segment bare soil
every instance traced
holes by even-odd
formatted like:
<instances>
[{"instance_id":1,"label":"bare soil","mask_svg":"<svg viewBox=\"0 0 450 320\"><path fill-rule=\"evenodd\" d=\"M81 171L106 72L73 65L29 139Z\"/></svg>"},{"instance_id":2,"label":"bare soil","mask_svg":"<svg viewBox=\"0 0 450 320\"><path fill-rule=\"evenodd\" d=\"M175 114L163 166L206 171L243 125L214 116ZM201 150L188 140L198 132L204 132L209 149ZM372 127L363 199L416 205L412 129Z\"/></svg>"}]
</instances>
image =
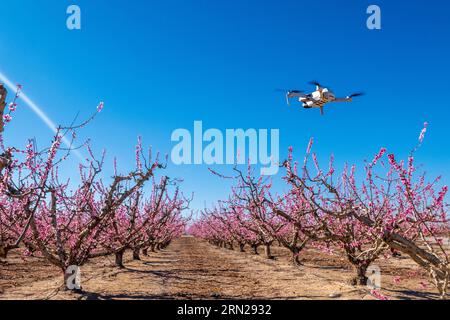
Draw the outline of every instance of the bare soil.
<instances>
[{"instance_id":1,"label":"bare soil","mask_svg":"<svg viewBox=\"0 0 450 320\"><path fill-rule=\"evenodd\" d=\"M176 240L166 249L156 253L151 253L147 256L141 255L141 260L132 260L130 251L125 255L125 269L115 268L113 256L94 259L81 268L83 293L79 294L60 289L63 281L61 271L38 257L24 257L19 250L12 253L6 262L0 264L0 299L374 299L368 287L357 287L350 285L348 280L353 276L353 270L343 258L310 249L302 252L303 266L293 266L289 260L289 253L283 248L277 247L273 248L274 260L268 260L262 255L252 255L248 249L245 253L215 247L202 240L187 236ZM437 299L436 290L427 282L427 278L415 264L407 257L388 259L379 259L375 264L381 269L381 293L390 299Z\"/></svg>"}]
</instances>

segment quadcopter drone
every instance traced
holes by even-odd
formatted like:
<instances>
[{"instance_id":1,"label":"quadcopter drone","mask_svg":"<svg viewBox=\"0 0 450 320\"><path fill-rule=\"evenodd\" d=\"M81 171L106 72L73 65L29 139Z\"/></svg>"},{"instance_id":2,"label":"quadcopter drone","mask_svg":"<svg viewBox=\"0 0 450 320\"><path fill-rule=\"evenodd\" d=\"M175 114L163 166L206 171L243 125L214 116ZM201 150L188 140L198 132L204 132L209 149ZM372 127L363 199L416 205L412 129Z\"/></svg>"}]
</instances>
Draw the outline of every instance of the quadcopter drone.
<instances>
[{"instance_id":1,"label":"quadcopter drone","mask_svg":"<svg viewBox=\"0 0 450 320\"><path fill-rule=\"evenodd\" d=\"M307 109L314 108L320 108L321 115L324 115L324 108L325 104L333 102L350 102L354 99L352 98L363 95L363 93L355 93L348 96L344 98L337 98L332 91L327 88L323 87L320 83L314 81L309 83L316 86L316 90L311 93L304 93L304 91L294 90L288 90L286 96L287 102L290 106L290 98L298 97L299 102L301 102L303 107Z\"/></svg>"}]
</instances>

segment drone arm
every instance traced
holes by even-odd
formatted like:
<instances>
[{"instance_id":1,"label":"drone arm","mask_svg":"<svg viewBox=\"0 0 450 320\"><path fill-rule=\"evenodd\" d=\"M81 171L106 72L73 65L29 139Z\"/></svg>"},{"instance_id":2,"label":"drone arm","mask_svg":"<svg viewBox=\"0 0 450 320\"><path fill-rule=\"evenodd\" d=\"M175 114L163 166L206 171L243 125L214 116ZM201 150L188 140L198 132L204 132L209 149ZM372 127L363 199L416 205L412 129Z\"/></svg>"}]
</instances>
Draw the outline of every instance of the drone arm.
<instances>
[{"instance_id":1,"label":"drone arm","mask_svg":"<svg viewBox=\"0 0 450 320\"><path fill-rule=\"evenodd\" d=\"M307 95L297 92L288 92L286 95L287 104L290 105L290 99L296 97L305 98L306 96Z\"/></svg>"},{"instance_id":2,"label":"drone arm","mask_svg":"<svg viewBox=\"0 0 450 320\"><path fill-rule=\"evenodd\" d=\"M337 98L332 101L333 102L352 102L352 98L348 97L344 98Z\"/></svg>"},{"instance_id":3,"label":"drone arm","mask_svg":"<svg viewBox=\"0 0 450 320\"><path fill-rule=\"evenodd\" d=\"M302 93L296 92L288 92L287 95L288 98L299 97L304 97L302 98L306 97L306 95Z\"/></svg>"}]
</instances>

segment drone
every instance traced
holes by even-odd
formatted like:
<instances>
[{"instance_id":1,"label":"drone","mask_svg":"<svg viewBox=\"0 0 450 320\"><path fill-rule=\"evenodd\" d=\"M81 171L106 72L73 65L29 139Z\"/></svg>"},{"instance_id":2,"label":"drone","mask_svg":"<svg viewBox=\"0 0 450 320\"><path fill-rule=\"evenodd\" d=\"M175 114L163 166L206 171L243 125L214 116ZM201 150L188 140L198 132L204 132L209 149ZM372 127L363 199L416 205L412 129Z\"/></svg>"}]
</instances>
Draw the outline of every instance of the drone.
<instances>
[{"instance_id":1,"label":"drone","mask_svg":"<svg viewBox=\"0 0 450 320\"><path fill-rule=\"evenodd\" d=\"M333 92L316 81L313 81L309 83L316 86L316 90L311 93L304 93L304 91L296 90L287 90L286 98L288 106L290 103L290 99L298 97L299 103L300 101L305 109L320 108L321 115L324 115L324 107L327 103L338 102L352 102L353 98L360 96L365 94L363 93L354 93L344 98L337 98Z\"/></svg>"}]
</instances>

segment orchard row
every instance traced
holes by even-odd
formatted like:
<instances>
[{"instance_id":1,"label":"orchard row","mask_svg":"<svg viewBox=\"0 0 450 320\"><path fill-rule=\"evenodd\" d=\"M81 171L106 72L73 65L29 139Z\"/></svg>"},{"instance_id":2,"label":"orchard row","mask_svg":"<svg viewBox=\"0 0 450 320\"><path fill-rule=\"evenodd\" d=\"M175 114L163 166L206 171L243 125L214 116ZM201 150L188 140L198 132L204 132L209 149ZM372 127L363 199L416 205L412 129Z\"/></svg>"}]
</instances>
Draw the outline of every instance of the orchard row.
<instances>
[{"instance_id":1,"label":"orchard row","mask_svg":"<svg viewBox=\"0 0 450 320\"><path fill-rule=\"evenodd\" d=\"M102 102L94 114L84 122L66 127L59 127L49 147L37 151L36 142L31 139L23 149L6 146L1 134L0 177L0 259L7 259L9 251L25 247L26 254L40 256L61 269L65 279L69 276L67 270L84 265L91 258L114 254L117 267L123 267L123 255L126 250L132 250L134 259L139 259L140 252L144 253L166 247L175 237L179 237L184 231L187 220L182 217L182 211L188 206L189 200L185 198L179 190L178 182L170 179L162 174L166 166L157 158L152 160L151 151L147 152L143 150L140 139L135 149L135 167L130 173L120 174L115 161L113 177L106 179L101 175L104 165L105 154L97 159L87 142L76 145L76 132L91 122L103 107ZM89 155L84 164L80 164L78 170L79 176L77 186L68 179L61 179L59 171L61 166L75 149L82 149ZM19 88L11 104L1 103L2 123L1 131L8 130L12 115L16 111L17 103L21 88ZM6 90L1 96L5 97Z\"/></svg>"},{"instance_id":2,"label":"orchard row","mask_svg":"<svg viewBox=\"0 0 450 320\"><path fill-rule=\"evenodd\" d=\"M406 161L400 161L392 154L387 154L387 150L383 148L376 154L371 162L367 162L358 174L355 166L346 166L341 173L337 174L332 156L326 168L319 165L316 154L312 152L313 140L309 143L305 158L300 162L294 161L291 148L288 159L282 164L285 170L283 178L287 191L283 194L276 193L270 179L255 174L250 165L246 173L235 168L236 176L227 177L215 172L221 178L231 178L235 180L228 197L216 204L215 208L204 211L200 220L190 227L190 233L220 247L239 248L242 252L247 245L256 253L259 246L264 246L267 258L272 258L271 247L274 243L279 243L291 252L293 264L301 264L303 251L307 246L341 255L355 268L353 284L365 285L368 279L366 271L379 256L390 257L400 252L411 257L418 265L426 270L442 298L446 295L450 279L449 240L450 233L448 210L444 200L448 187L440 185L439 178L430 181L414 167L414 153L423 141L427 123L419 137L419 142Z\"/></svg>"}]
</instances>

